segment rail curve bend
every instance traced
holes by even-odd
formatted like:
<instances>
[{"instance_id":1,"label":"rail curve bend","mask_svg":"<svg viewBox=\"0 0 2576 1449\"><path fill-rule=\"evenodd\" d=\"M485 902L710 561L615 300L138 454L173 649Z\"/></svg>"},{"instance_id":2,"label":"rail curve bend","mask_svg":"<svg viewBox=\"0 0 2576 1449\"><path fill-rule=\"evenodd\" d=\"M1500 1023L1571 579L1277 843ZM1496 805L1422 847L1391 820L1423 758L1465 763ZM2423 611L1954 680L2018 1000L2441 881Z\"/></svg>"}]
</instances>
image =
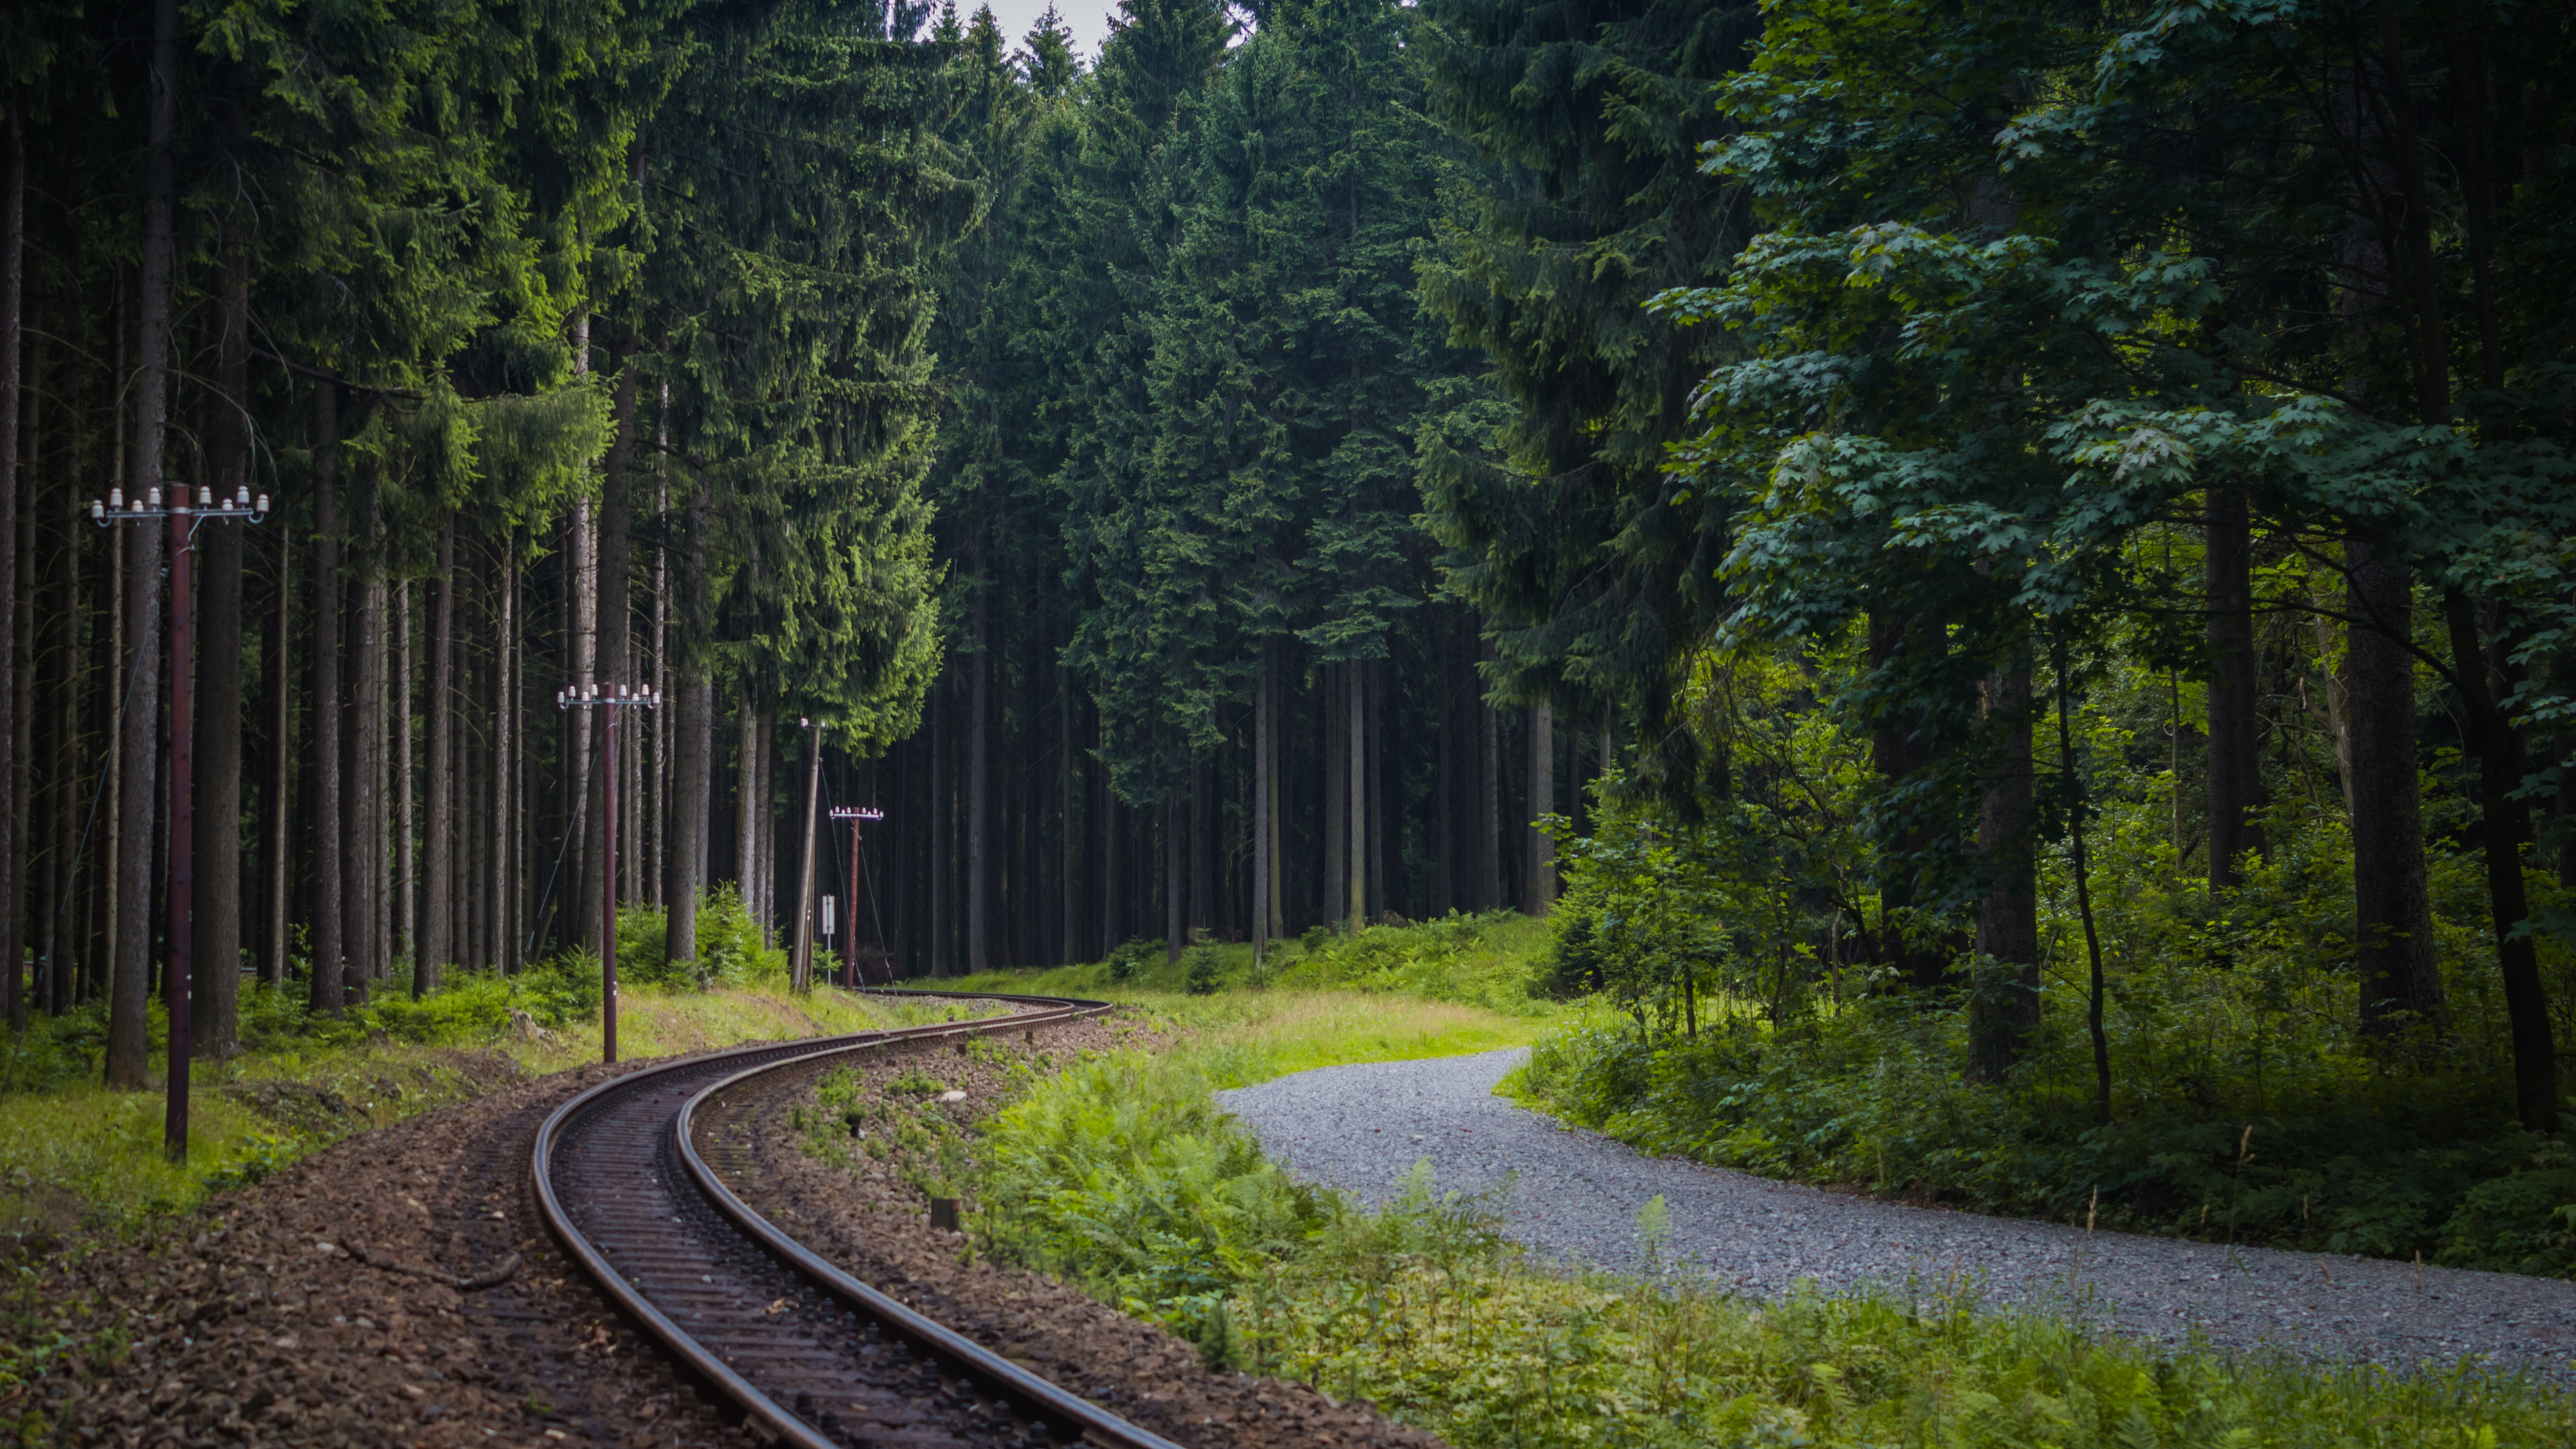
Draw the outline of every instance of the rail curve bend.
<instances>
[{"instance_id":1,"label":"rail curve bend","mask_svg":"<svg viewBox=\"0 0 2576 1449\"><path fill-rule=\"evenodd\" d=\"M1180 1449L908 1308L821 1258L739 1199L691 1140L693 1123L711 1101L774 1074L919 1042L1002 1030L1029 1031L1107 1011L1105 1002L979 993L888 991L872 994L1002 1001L1019 1008L1008 1015L713 1052L639 1070L593 1086L556 1109L535 1135L532 1166L540 1213L570 1258L692 1377L783 1444L805 1449L1037 1446L1081 1441L1113 1449Z\"/></svg>"}]
</instances>

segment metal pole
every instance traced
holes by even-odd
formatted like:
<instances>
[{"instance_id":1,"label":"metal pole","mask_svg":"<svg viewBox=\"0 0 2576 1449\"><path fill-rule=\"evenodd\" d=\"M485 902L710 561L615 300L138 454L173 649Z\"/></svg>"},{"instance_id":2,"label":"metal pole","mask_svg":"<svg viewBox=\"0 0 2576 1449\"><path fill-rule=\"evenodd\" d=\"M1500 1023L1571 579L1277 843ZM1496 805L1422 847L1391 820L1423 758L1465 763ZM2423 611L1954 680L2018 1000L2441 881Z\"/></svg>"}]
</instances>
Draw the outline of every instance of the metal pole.
<instances>
[{"instance_id":1,"label":"metal pole","mask_svg":"<svg viewBox=\"0 0 2576 1449\"><path fill-rule=\"evenodd\" d=\"M171 764L168 855L166 1002L168 1010L168 1054L164 1151L170 1160L184 1163L187 1151L192 1020L193 756L191 646L192 623L192 574L190 552L190 516L181 506L169 513L171 590L169 610ZM186 484L172 483L183 498Z\"/></svg>"},{"instance_id":2,"label":"metal pole","mask_svg":"<svg viewBox=\"0 0 2576 1449\"><path fill-rule=\"evenodd\" d=\"M612 700L604 704L603 753L603 824L602 847L603 874L602 919L603 996L603 1062L614 1064L617 1060L617 939L616 935L617 817L616 703Z\"/></svg>"},{"instance_id":3,"label":"metal pole","mask_svg":"<svg viewBox=\"0 0 2576 1449\"><path fill-rule=\"evenodd\" d=\"M845 970L845 985L854 990L859 984L856 959L855 905L858 891L860 819L854 815L851 820L851 849L848 864L848 885L844 899L848 903L843 933L843 950Z\"/></svg>"}]
</instances>

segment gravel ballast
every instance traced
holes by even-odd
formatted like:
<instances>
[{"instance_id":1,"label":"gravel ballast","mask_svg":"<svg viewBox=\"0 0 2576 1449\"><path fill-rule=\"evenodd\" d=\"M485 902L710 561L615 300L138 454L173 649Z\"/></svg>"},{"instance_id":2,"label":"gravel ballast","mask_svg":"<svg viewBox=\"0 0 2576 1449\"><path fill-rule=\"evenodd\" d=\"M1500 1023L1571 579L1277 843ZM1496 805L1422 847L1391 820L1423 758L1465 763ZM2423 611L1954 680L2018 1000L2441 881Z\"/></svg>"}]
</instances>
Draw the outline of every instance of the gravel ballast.
<instances>
[{"instance_id":1,"label":"gravel ballast","mask_svg":"<svg viewBox=\"0 0 2576 1449\"><path fill-rule=\"evenodd\" d=\"M2099 1326L2176 1343L2196 1330L2214 1344L2409 1367L2476 1357L2565 1379L2576 1356L2576 1283L2347 1257L2208 1244L1911 1206L1640 1153L1493 1096L1494 1085L1525 1053L1519 1051L1318 1069L1218 1096L1275 1158L1300 1175L1382 1204L1417 1162L1429 1161L1441 1191L1499 1192L1506 1232L1545 1260L1627 1273L1645 1267L1635 1219L1643 1205L1661 1195L1670 1215L1668 1259L1750 1296L1779 1296L1804 1281L1825 1294L1868 1289L1928 1295L1963 1289L2024 1308L2072 1314Z\"/></svg>"}]
</instances>

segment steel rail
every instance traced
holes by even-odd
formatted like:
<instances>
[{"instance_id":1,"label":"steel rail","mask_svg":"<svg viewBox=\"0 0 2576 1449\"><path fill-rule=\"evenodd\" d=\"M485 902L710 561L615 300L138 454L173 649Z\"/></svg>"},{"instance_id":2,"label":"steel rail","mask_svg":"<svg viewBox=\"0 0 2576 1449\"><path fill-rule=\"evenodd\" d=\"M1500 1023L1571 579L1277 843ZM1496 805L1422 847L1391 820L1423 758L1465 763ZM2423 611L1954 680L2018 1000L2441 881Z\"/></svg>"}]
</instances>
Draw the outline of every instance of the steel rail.
<instances>
[{"instance_id":1,"label":"steel rail","mask_svg":"<svg viewBox=\"0 0 2576 1449\"><path fill-rule=\"evenodd\" d=\"M578 1222L555 1180L568 1136L579 1125L622 1099L684 1087L712 1073L717 1078L691 1093L656 1130L700 1198L747 1247L953 1375L976 1384L1061 1441L1079 1439L1110 1449L1175 1449L1179 1446L1071 1393L893 1299L815 1254L736 1196L698 1152L691 1135L699 1110L718 1095L779 1071L810 1068L819 1061L943 1038L1035 1029L1099 1014L1110 1004L1087 1000L958 992L885 990L867 994L1003 1001L1031 1009L1004 1016L866 1032L830 1039L735 1048L662 1063L596 1084L560 1106L538 1129L531 1158L540 1214L567 1254L611 1301L692 1375L777 1439L798 1449L845 1449L849 1442L823 1426L809 1400L790 1407L760 1387L620 1270Z\"/></svg>"}]
</instances>

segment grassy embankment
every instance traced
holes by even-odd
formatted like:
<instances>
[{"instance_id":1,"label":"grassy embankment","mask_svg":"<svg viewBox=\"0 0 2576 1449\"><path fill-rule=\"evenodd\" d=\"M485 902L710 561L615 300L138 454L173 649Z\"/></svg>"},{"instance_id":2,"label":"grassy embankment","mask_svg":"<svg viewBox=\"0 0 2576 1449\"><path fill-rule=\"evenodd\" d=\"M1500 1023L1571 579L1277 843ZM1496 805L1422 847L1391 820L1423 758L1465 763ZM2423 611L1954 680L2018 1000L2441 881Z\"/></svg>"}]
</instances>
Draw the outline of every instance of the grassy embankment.
<instances>
[{"instance_id":1,"label":"grassy embankment","mask_svg":"<svg viewBox=\"0 0 2576 1449\"><path fill-rule=\"evenodd\" d=\"M1169 1052L1096 1057L1030 1089L990 1123L972 1158L975 1249L1042 1269L1196 1341L1210 1364L1276 1375L1370 1401L1467 1449L1529 1446L1774 1444L2128 1448L2135 1446L2552 1446L2576 1442L2576 1404L2562 1390L2471 1366L2401 1375L2093 1336L2058 1321L1999 1310L1963 1293L1749 1301L1710 1290L1691 1274L1568 1275L1535 1267L1498 1236L1493 1203L1448 1196L1420 1177L1392 1210L1374 1213L1290 1179L1209 1099L1211 1091L1299 1066L1520 1040L1541 1018L1500 1012L1434 1028L1441 1004L1408 990L1383 990L1354 1012L1325 996L1301 1003L1296 975L1387 984L1386 962L1411 958L1417 983L1436 986L1443 974L1433 926L1326 943L1262 988L1234 957L1210 994L1188 993L1185 962L1112 964L980 980L983 985L1126 996L1183 1026ZM1477 946L1491 957L1463 979L1480 991L1527 976L1537 935L1505 926ZM1655 1202L1625 1229L1658 1239L1664 1208Z\"/></svg>"},{"instance_id":2,"label":"grassy embankment","mask_svg":"<svg viewBox=\"0 0 2576 1449\"><path fill-rule=\"evenodd\" d=\"M1542 920L1505 912L1396 928L1374 928L1349 939L1311 930L1301 942L1284 943L1258 971L1248 944L1196 946L1169 962L1158 943L1132 943L1108 960L1040 971L995 971L933 983L942 988L1065 995L1112 1000L1138 1008L1178 1037L1218 1089L1242 1086L1307 1069L1363 1061L1392 1061L1464 1054L1528 1044L1566 1016L1566 1009L1531 995L1529 971L1546 932Z\"/></svg>"},{"instance_id":3,"label":"grassy embankment","mask_svg":"<svg viewBox=\"0 0 2576 1449\"><path fill-rule=\"evenodd\" d=\"M539 971L515 978L463 975L426 1000L414 1001L396 985L339 1019L310 1016L298 1001L260 988L244 991L245 1053L228 1061L195 1064L189 1154L183 1163L162 1155L164 1018L156 1002L151 1020L152 1091L111 1091L98 1081L104 1017L97 1008L33 1022L25 1039L0 1043L0 1247L36 1250L129 1229L195 1206L214 1190L258 1178L340 1138L474 1097L506 1083L599 1060L596 979L585 994L571 972ZM936 1017L955 1008L861 999L830 991L795 997L775 973L760 972L734 984L638 984L620 989L620 1056L639 1060L759 1040L825 1035Z\"/></svg>"}]
</instances>

